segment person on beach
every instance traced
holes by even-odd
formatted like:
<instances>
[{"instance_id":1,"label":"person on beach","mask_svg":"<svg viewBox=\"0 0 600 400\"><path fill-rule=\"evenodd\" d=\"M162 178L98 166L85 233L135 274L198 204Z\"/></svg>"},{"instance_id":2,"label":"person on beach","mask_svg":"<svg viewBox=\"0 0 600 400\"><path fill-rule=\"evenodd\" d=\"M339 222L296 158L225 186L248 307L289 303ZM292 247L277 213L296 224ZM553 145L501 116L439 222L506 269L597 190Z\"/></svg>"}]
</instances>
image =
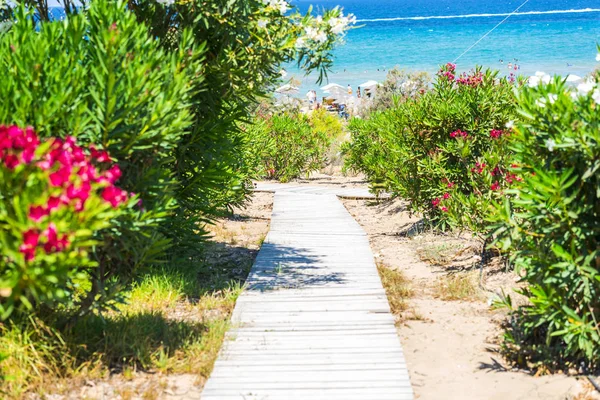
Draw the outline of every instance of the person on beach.
<instances>
[{"instance_id":1,"label":"person on beach","mask_svg":"<svg viewBox=\"0 0 600 400\"><path fill-rule=\"evenodd\" d=\"M360 100L361 96L361 92L360 85L357 89L357 98L359 98Z\"/></svg>"},{"instance_id":2,"label":"person on beach","mask_svg":"<svg viewBox=\"0 0 600 400\"><path fill-rule=\"evenodd\" d=\"M350 84L348 84L347 89L347 91L348 95L352 95L353 91L352 90L352 86L351 88Z\"/></svg>"}]
</instances>

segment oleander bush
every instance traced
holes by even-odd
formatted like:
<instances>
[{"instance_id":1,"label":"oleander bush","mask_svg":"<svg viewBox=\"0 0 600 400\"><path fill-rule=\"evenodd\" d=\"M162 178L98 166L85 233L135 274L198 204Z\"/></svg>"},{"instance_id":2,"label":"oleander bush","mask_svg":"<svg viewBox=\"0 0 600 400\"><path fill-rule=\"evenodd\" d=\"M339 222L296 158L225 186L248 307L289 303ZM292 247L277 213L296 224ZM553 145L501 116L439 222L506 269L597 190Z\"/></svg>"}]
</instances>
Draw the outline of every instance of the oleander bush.
<instances>
[{"instance_id":1,"label":"oleander bush","mask_svg":"<svg viewBox=\"0 0 600 400\"><path fill-rule=\"evenodd\" d=\"M513 155L516 172L524 178L504 191L503 198L492 217L497 246L507 252L516 271L527 284L520 292L528 298L528 304L514 309L505 336L504 349L507 355L523 366L536 367L543 366L552 370L574 368L584 372L600 367L600 113L600 86L597 79L584 82L576 88L571 88L559 77L538 76L530 79L530 87L523 88L518 97L521 120L511 138L509 147ZM504 303L511 306L510 296Z\"/></svg>"},{"instance_id":2,"label":"oleander bush","mask_svg":"<svg viewBox=\"0 0 600 400\"><path fill-rule=\"evenodd\" d=\"M388 109L372 113L367 119L353 119L349 126L352 136L350 143L345 146L346 167L364 173L374 189L387 191L410 201L412 210L423 213L430 222L442 227L469 228L475 232L486 232L485 217L492 203L501 196L501 189L519 179L507 163L506 139L512 134L511 123L516 117L513 90L515 86L514 78L499 78L495 72L478 69L456 77L454 64L448 64L441 69L431 90L415 98L409 98Z\"/></svg>"},{"instance_id":3,"label":"oleander bush","mask_svg":"<svg viewBox=\"0 0 600 400\"><path fill-rule=\"evenodd\" d=\"M335 141L339 139L342 134L342 124L337 116L331 115L323 110L317 110L309 115L288 111L282 113L268 114L258 113L251 124L245 126L248 140L248 156L255 168L257 177L275 179L286 182L292 179L307 175L311 172L320 170L326 165L328 153Z\"/></svg>"},{"instance_id":4,"label":"oleander bush","mask_svg":"<svg viewBox=\"0 0 600 400\"><path fill-rule=\"evenodd\" d=\"M92 146L87 149L78 146L73 136L65 139L51 138L41 142L32 128L22 129L16 126L0 126L0 320L6 320L16 308L24 308L30 311L43 306L54 307L59 304L69 307L91 287L90 282L98 267L98 262L89 256L100 243L99 231L109 227L112 220L125 210L122 206L130 198L129 194L115 185L121 174L118 164L113 164L107 152L97 150Z\"/></svg>"}]
</instances>

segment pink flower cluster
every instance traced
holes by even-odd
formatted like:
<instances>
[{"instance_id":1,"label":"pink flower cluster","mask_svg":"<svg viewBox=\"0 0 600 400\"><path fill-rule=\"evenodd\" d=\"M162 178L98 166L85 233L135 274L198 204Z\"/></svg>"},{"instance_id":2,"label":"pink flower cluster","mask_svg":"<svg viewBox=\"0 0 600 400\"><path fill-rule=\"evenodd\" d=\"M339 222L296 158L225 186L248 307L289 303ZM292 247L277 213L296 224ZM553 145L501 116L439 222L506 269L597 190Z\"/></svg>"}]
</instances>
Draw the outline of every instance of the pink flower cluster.
<instances>
[{"instance_id":1,"label":"pink flower cluster","mask_svg":"<svg viewBox=\"0 0 600 400\"><path fill-rule=\"evenodd\" d=\"M444 193L441 200L439 197L432 200L432 205L434 208L438 208L438 206L443 213L444 212L448 212L448 208L444 206L439 207L441 206L440 205L444 199L445 201L451 197L450 193Z\"/></svg>"},{"instance_id":2,"label":"pink flower cluster","mask_svg":"<svg viewBox=\"0 0 600 400\"><path fill-rule=\"evenodd\" d=\"M453 81L455 78L456 66L457 65L452 63L448 63L443 67L442 67L438 73L438 75L446 77L448 80Z\"/></svg>"},{"instance_id":3,"label":"pink flower cluster","mask_svg":"<svg viewBox=\"0 0 600 400\"><path fill-rule=\"evenodd\" d=\"M471 172L473 173L478 172L476 173L481 174L485 168L487 164L483 163L476 162L475 167L471 168Z\"/></svg>"},{"instance_id":4,"label":"pink flower cluster","mask_svg":"<svg viewBox=\"0 0 600 400\"><path fill-rule=\"evenodd\" d=\"M476 87L483 83L483 74L480 70L471 74L469 74L465 73L461 74L459 78L456 81L458 84L467 86Z\"/></svg>"},{"instance_id":5,"label":"pink flower cluster","mask_svg":"<svg viewBox=\"0 0 600 400\"><path fill-rule=\"evenodd\" d=\"M457 130L450 133L450 137L453 138L461 137L466 138L469 136L468 133L460 130Z\"/></svg>"},{"instance_id":6,"label":"pink flower cluster","mask_svg":"<svg viewBox=\"0 0 600 400\"><path fill-rule=\"evenodd\" d=\"M0 160L8 170L13 171L20 165L28 165L45 172L47 179L49 195L43 204L29 205L28 218L36 224L50 218L51 214L64 207L72 207L75 212L83 212L90 196L100 189L102 199L115 208L128 199L128 193L114 185L121 176L121 170L117 164L110 165L111 159L107 152L91 146L89 156L76 142L75 138L69 137L64 140L58 138L50 139L51 143L47 151L36 155L40 142L32 128L22 129L16 126L0 126ZM69 234L58 234L56 226L53 222L49 221L48 227L44 230L35 228L29 229L23 233L23 242L19 249L27 261L33 261L37 247L42 245L47 254L65 250L70 245Z\"/></svg>"},{"instance_id":7,"label":"pink flower cluster","mask_svg":"<svg viewBox=\"0 0 600 400\"><path fill-rule=\"evenodd\" d=\"M502 177L503 175L505 180L509 185L516 181L522 181L522 178L514 173L501 169L498 165L489 172L494 177L496 177L496 179L490 187L491 191L498 191L501 187L499 180L497 180L497 177ZM473 168L471 168L471 173L475 173L482 174L487 164L477 162ZM519 167L515 164L511 164L511 168L515 168Z\"/></svg>"},{"instance_id":8,"label":"pink flower cluster","mask_svg":"<svg viewBox=\"0 0 600 400\"><path fill-rule=\"evenodd\" d=\"M13 170L19 165L24 163L28 164L33 160L36 150L39 144L39 139L31 127L23 130L16 126L12 126L8 127L0 124L0 160L9 170Z\"/></svg>"},{"instance_id":9,"label":"pink flower cluster","mask_svg":"<svg viewBox=\"0 0 600 400\"><path fill-rule=\"evenodd\" d=\"M504 131L495 129L492 129L490 132L490 137L496 139L496 138L500 138L504 133Z\"/></svg>"},{"instance_id":10,"label":"pink flower cluster","mask_svg":"<svg viewBox=\"0 0 600 400\"><path fill-rule=\"evenodd\" d=\"M41 232L37 229L29 229L23 233L23 243L18 250L23 254L26 261L33 261L35 258L35 251L38 246L42 246L45 252L48 254L64 251L71 244L67 234L59 235L55 223L50 223L48 227L43 231ZM41 238L44 243L39 243Z\"/></svg>"}]
</instances>

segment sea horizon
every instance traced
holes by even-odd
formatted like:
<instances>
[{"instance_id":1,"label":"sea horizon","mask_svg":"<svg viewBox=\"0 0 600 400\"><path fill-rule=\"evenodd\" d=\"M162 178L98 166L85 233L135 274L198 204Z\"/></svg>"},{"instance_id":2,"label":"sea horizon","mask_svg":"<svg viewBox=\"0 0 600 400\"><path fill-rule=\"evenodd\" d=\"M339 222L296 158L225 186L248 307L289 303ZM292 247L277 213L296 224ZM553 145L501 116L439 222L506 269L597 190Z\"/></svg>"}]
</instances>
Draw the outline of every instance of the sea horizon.
<instances>
[{"instance_id":1,"label":"sea horizon","mask_svg":"<svg viewBox=\"0 0 600 400\"><path fill-rule=\"evenodd\" d=\"M459 3L448 0L382 0L375 2L367 0L295 0L291 3L305 12L311 4L316 10L339 5L357 17L357 28L349 31L344 43L334 51L334 67L327 80L321 85L316 84L316 76L304 76L292 65L288 66L288 77L301 81L299 96L329 82L352 86L354 90L363 82L370 80L383 81L389 70L395 67L408 71L424 71L433 76L442 64L455 61L459 72L469 71L477 66L498 70L501 75L514 75L532 76L536 71L565 76L572 74L584 77L599 65L595 59L600 38L600 0L582 0L506 1L490 2L479 0L465 0ZM513 69L516 62L518 70Z\"/></svg>"}]
</instances>

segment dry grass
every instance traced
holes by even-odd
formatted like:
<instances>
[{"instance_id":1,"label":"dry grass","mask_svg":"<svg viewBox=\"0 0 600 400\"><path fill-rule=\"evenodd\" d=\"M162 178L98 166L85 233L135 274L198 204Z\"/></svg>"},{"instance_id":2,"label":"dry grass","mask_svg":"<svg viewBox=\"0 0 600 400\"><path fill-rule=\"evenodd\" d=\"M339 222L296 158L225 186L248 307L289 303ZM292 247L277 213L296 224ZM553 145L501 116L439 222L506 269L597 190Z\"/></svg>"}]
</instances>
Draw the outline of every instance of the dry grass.
<instances>
[{"instance_id":1,"label":"dry grass","mask_svg":"<svg viewBox=\"0 0 600 400\"><path fill-rule=\"evenodd\" d=\"M435 243L417 248L416 252L418 256L422 261L438 266L446 266L452 263L465 249L463 245L454 243Z\"/></svg>"},{"instance_id":2,"label":"dry grass","mask_svg":"<svg viewBox=\"0 0 600 400\"><path fill-rule=\"evenodd\" d=\"M392 313L398 318L398 322L401 322L405 320L419 320L423 318L417 313L415 309L409 306L407 299L413 296L413 291L411 287L410 280L407 279L400 270L392 268L383 264L378 264L377 266L379 274L389 302Z\"/></svg>"},{"instance_id":3,"label":"dry grass","mask_svg":"<svg viewBox=\"0 0 600 400\"><path fill-rule=\"evenodd\" d=\"M438 278L435 282L433 287L434 291L434 296L443 300L450 301L460 300L465 301L478 301L484 298L483 294L478 284L478 273L475 271L471 272L449 274Z\"/></svg>"}]
</instances>

